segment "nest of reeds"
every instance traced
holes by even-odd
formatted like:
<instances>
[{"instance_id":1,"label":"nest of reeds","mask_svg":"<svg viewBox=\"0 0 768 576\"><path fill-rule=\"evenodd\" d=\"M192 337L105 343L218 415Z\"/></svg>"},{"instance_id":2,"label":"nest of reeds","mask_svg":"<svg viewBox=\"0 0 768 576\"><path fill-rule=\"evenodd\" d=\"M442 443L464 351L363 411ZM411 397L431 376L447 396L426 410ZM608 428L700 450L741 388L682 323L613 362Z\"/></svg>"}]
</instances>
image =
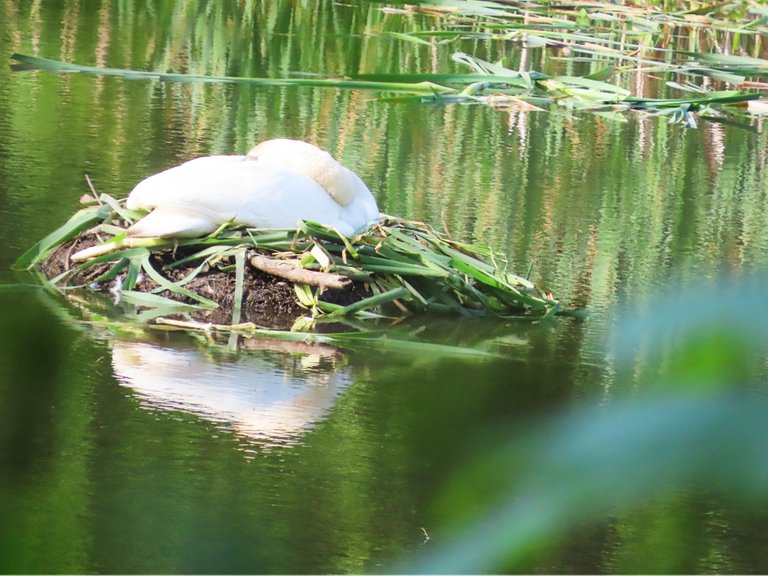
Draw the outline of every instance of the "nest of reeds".
<instances>
[{"instance_id":1,"label":"nest of reeds","mask_svg":"<svg viewBox=\"0 0 768 576\"><path fill-rule=\"evenodd\" d=\"M398 316L422 312L449 312L464 315L491 315L501 317L526 315L547 316L559 310L557 300L525 279L506 271L488 247L456 242L425 224L386 216L368 230L350 238L318 223L304 222L295 230L254 230L224 226L207 237L190 239L130 238L124 232L141 214L126 210L122 203L103 193L98 199L88 198L85 207L19 258L16 269L41 269L46 284L62 292L78 287L109 295L117 304L134 309L140 321L165 321L169 318L233 326L249 323L283 327L297 319Z\"/></svg>"}]
</instances>

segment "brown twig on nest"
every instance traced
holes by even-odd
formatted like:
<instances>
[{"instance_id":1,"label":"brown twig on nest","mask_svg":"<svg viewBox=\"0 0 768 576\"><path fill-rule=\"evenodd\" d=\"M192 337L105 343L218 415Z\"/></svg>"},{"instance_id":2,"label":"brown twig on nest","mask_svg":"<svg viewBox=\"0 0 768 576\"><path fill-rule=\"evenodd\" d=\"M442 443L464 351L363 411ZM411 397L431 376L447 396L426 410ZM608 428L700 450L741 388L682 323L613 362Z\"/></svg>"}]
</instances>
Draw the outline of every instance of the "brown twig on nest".
<instances>
[{"instance_id":1,"label":"brown twig on nest","mask_svg":"<svg viewBox=\"0 0 768 576\"><path fill-rule=\"evenodd\" d=\"M261 255L255 255L250 258L249 262L254 268L285 279L295 283L305 284L324 288L339 289L343 289L348 287L353 283L350 279L341 275L297 268L288 262L281 260L271 258Z\"/></svg>"}]
</instances>

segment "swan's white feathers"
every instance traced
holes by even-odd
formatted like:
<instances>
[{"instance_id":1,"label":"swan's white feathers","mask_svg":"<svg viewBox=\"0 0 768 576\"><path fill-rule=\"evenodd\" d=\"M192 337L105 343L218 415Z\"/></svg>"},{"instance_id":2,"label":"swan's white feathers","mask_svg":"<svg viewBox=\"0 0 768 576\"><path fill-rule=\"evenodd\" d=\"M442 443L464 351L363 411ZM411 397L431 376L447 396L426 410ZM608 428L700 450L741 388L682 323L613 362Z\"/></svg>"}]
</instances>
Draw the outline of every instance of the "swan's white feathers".
<instances>
[{"instance_id":1,"label":"swan's white feathers","mask_svg":"<svg viewBox=\"0 0 768 576\"><path fill-rule=\"evenodd\" d=\"M272 164L279 165L287 169L291 169L310 177L323 187L341 206L348 206L355 198L354 184L348 181L348 170L334 159L329 153L309 143L288 139L273 139L261 143L250 150L247 156Z\"/></svg>"},{"instance_id":2,"label":"swan's white feathers","mask_svg":"<svg viewBox=\"0 0 768 576\"><path fill-rule=\"evenodd\" d=\"M266 141L252 150L247 156L214 156L199 158L147 178L136 186L126 202L127 208L153 211L127 231L133 236L194 237L213 232L222 224L230 221L257 228L292 228L301 220L312 220L336 228L345 235L349 235L378 217L378 207L369 190L358 176L337 162L327 153L307 143L287 140Z\"/></svg>"}]
</instances>

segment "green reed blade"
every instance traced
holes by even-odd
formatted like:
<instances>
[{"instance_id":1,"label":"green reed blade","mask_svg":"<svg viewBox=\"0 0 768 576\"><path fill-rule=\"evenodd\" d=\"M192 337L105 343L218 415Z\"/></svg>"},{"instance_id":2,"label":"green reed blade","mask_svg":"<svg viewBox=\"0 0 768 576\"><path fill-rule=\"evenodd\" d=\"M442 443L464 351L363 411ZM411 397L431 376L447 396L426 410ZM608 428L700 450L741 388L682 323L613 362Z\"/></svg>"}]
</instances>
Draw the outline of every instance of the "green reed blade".
<instances>
[{"instance_id":1,"label":"green reed blade","mask_svg":"<svg viewBox=\"0 0 768 576\"><path fill-rule=\"evenodd\" d=\"M168 307L178 310L199 310L204 309L202 306L178 302L158 295L145 292L141 292L130 290L123 290L121 293L122 301L137 306L149 308Z\"/></svg>"},{"instance_id":2,"label":"green reed blade","mask_svg":"<svg viewBox=\"0 0 768 576\"><path fill-rule=\"evenodd\" d=\"M377 337L370 332L344 333L330 335L329 343L346 348L365 347L372 347L378 350L391 350L400 353L411 353L421 356L433 355L441 357L485 358L497 357L498 354L485 350L462 346L456 346L395 338L390 337L386 334Z\"/></svg>"},{"instance_id":3,"label":"green reed blade","mask_svg":"<svg viewBox=\"0 0 768 576\"><path fill-rule=\"evenodd\" d=\"M93 282L98 284L108 282L113 279L121 272L127 267L130 261L126 258L122 258L105 273L95 279Z\"/></svg>"},{"instance_id":4,"label":"green reed blade","mask_svg":"<svg viewBox=\"0 0 768 576\"><path fill-rule=\"evenodd\" d=\"M171 269L187 265L188 264L202 259L206 261L210 258L219 256L231 250L231 245L214 245L175 261L167 265L167 268Z\"/></svg>"},{"instance_id":5,"label":"green reed blade","mask_svg":"<svg viewBox=\"0 0 768 576\"><path fill-rule=\"evenodd\" d=\"M142 249L142 253L137 254L129 258L126 273L123 279L121 290L124 291L132 291L138 281L142 267L142 263L145 257L148 257L148 252L146 249Z\"/></svg>"},{"instance_id":6,"label":"green reed blade","mask_svg":"<svg viewBox=\"0 0 768 576\"><path fill-rule=\"evenodd\" d=\"M367 81L397 81L406 83L411 82L429 82L444 85L468 85L480 82L491 82L495 84L508 84L522 88L530 88L530 83L524 78L522 73L511 72L507 74L495 74L469 73L465 74L437 73L369 73L356 75L355 78Z\"/></svg>"},{"instance_id":7,"label":"green reed blade","mask_svg":"<svg viewBox=\"0 0 768 576\"><path fill-rule=\"evenodd\" d=\"M144 216L146 213L139 211L126 209L123 204L111 196L105 193L99 194L99 200L106 204L126 223L131 224L135 221Z\"/></svg>"},{"instance_id":8,"label":"green reed blade","mask_svg":"<svg viewBox=\"0 0 768 576\"><path fill-rule=\"evenodd\" d=\"M149 80L167 82L232 83L268 86L295 86L390 92L421 93L425 94L442 93L452 93L453 89L426 81L409 83L309 78L264 78L221 76L150 72L125 69L81 65L16 53L10 58L29 70L42 70L60 73L80 73L104 76L117 76L127 80Z\"/></svg>"},{"instance_id":9,"label":"green reed blade","mask_svg":"<svg viewBox=\"0 0 768 576\"><path fill-rule=\"evenodd\" d=\"M138 247L136 248L129 248L105 254L91 259L79 264L78 269L83 270L93 266L104 262L108 262L125 258L131 259L137 256L142 256L147 253L148 248L144 247Z\"/></svg>"},{"instance_id":10,"label":"green reed blade","mask_svg":"<svg viewBox=\"0 0 768 576\"><path fill-rule=\"evenodd\" d=\"M105 206L86 208L81 210L74 215L62 226L46 236L18 258L11 268L18 270L28 270L43 260L56 247L70 240L83 231L92 227L97 223L104 220L110 216L111 210L110 206Z\"/></svg>"},{"instance_id":11,"label":"green reed blade","mask_svg":"<svg viewBox=\"0 0 768 576\"><path fill-rule=\"evenodd\" d=\"M240 322L244 293L245 256L246 254L246 250L242 248L235 256L236 267L235 274L235 286L233 308L231 323L234 325Z\"/></svg>"},{"instance_id":12,"label":"green reed blade","mask_svg":"<svg viewBox=\"0 0 768 576\"><path fill-rule=\"evenodd\" d=\"M187 297L199 303L202 307L212 309L218 308L218 304L185 288L177 282L172 282L163 276L152 266L149 252L141 260L141 267L153 281L157 283L162 289Z\"/></svg>"},{"instance_id":13,"label":"green reed blade","mask_svg":"<svg viewBox=\"0 0 768 576\"><path fill-rule=\"evenodd\" d=\"M353 314L359 311L365 310L370 308L374 308L383 304L402 299L410 296L410 292L405 287L399 287L382 293L356 302L334 312L329 316L339 316Z\"/></svg>"}]
</instances>

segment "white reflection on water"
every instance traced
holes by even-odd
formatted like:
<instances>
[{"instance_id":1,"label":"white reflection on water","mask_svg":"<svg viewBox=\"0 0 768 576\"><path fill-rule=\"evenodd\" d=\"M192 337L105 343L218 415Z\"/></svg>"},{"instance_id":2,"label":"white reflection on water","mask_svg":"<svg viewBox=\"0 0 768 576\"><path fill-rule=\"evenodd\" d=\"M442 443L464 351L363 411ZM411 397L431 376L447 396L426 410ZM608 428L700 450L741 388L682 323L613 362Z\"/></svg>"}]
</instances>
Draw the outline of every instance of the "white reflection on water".
<instances>
[{"instance_id":1,"label":"white reflection on water","mask_svg":"<svg viewBox=\"0 0 768 576\"><path fill-rule=\"evenodd\" d=\"M148 342L114 341L112 361L116 379L135 393L145 407L171 411L183 411L231 429L237 434L265 445L291 445L299 442L303 433L331 409L337 396L351 381L349 369L343 367L343 355L333 347L303 343L250 341L249 349L260 348L258 352L250 351L233 357L213 359L202 350L166 347Z\"/></svg>"}]
</instances>

